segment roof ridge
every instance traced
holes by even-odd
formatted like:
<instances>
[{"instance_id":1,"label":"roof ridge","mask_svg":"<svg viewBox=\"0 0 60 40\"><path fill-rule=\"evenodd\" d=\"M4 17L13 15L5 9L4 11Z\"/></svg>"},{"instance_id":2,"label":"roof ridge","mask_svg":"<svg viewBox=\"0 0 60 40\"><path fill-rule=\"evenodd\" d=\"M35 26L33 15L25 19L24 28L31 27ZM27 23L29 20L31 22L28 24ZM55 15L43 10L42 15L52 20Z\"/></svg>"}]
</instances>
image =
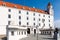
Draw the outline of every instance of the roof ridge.
<instances>
[{"instance_id":1,"label":"roof ridge","mask_svg":"<svg viewBox=\"0 0 60 40\"><path fill-rule=\"evenodd\" d=\"M37 12L47 14L49 14L43 10L37 9L38 8L27 7L29 6L24 6L17 4L13 4L13 3L0 1L0 5L1 5L14 8L27 10Z\"/></svg>"}]
</instances>

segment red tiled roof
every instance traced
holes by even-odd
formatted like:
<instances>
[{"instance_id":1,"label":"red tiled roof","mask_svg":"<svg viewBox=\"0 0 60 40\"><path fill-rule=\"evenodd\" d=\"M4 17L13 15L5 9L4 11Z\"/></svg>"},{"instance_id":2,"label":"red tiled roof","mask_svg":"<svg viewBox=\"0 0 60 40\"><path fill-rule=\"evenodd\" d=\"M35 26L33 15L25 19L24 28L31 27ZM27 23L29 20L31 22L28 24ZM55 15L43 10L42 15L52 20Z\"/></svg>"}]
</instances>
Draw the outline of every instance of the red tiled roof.
<instances>
[{"instance_id":1,"label":"red tiled roof","mask_svg":"<svg viewBox=\"0 0 60 40\"><path fill-rule=\"evenodd\" d=\"M41 13L45 14L49 14L43 10L40 10L35 8L31 8L26 6L22 6L17 4L14 4L7 2L0 1L0 5L6 5L4 6L15 8L16 7L18 9L22 9L32 11Z\"/></svg>"}]
</instances>

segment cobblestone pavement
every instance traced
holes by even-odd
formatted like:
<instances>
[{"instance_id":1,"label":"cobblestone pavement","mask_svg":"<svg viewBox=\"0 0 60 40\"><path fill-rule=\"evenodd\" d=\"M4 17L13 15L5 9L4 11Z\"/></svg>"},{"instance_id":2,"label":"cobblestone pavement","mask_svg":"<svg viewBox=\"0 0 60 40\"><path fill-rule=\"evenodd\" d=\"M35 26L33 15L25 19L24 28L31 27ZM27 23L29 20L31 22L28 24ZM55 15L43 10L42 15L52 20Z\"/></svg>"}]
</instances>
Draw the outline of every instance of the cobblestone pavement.
<instances>
[{"instance_id":1,"label":"cobblestone pavement","mask_svg":"<svg viewBox=\"0 0 60 40\"><path fill-rule=\"evenodd\" d=\"M27 35L29 36L20 40L55 40L50 36L52 35L42 35L38 34L38 37L36 33L36 35L30 34L31 35Z\"/></svg>"}]
</instances>

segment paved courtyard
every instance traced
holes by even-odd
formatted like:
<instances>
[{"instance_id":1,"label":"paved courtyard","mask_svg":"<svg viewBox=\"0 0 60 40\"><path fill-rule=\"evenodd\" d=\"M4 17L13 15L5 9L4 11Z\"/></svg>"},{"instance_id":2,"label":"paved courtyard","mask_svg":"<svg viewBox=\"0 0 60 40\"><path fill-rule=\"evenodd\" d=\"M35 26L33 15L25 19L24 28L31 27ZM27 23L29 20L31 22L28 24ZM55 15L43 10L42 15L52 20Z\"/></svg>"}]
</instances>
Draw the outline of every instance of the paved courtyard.
<instances>
[{"instance_id":1,"label":"paved courtyard","mask_svg":"<svg viewBox=\"0 0 60 40\"><path fill-rule=\"evenodd\" d=\"M54 40L51 35L42 35L38 34L38 37L36 33L36 35L30 34L31 35L27 35L29 36L20 40Z\"/></svg>"}]
</instances>

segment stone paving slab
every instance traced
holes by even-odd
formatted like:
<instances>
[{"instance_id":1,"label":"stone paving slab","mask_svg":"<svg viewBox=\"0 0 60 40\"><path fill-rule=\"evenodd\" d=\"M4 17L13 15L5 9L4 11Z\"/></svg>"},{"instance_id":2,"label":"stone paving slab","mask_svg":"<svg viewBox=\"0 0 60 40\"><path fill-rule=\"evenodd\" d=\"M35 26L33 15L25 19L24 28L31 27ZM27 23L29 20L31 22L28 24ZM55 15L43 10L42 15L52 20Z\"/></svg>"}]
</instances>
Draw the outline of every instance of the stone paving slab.
<instances>
[{"instance_id":1,"label":"stone paving slab","mask_svg":"<svg viewBox=\"0 0 60 40\"><path fill-rule=\"evenodd\" d=\"M54 40L51 36L52 35L40 35L40 33L37 37L37 35L29 34L31 35L27 35L29 36L20 40ZM39 39L37 39L37 38L38 38Z\"/></svg>"}]
</instances>

